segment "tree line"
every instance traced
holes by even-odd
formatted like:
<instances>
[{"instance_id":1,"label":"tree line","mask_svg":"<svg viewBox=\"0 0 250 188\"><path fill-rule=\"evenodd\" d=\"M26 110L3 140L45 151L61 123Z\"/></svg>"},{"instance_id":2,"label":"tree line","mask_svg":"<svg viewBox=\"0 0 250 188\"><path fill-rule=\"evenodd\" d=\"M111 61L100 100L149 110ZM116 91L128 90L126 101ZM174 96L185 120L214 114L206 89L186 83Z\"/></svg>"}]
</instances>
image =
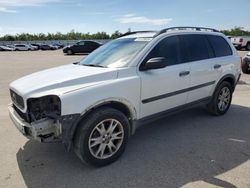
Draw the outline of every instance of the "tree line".
<instances>
[{"instance_id":1,"label":"tree line","mask_svg":"<svg viewBox=\"0 0 250 188\"><path fill-rule=\"evenodd\" d=\"M43 34L45 33L34 34L24 33L13 35L5 35L1 37L0 36L0 41L36 41L55 40L78 40L97 39L114 39L119 37L123 34L121 32L117 31L111 34L107 34L106 32L98 32L93 34L87 33L76 32L73 30L69 32L65 34L64 34L60 32L55 33L51 33Z\"/></svg>"},{"instance_id":2,"label":"tree line","mask_svg":"<svg viewBox=\"0 0 250 188\"><path fill-rule=\"evenodd\" d=\"M25 33L13 35L5 35L1 37L0 36L0 41L36 41L55 40L77 40L96 39L114 39L119 37L123 35L124 34L119 31L115 31L114 33L110 34L109 34L105 32L98 32L93 34L87 33L76 32L73 30L69 32L65 34L64 34L60 32L55 33L51 33L43 34L45 33L33 34ZM233 29L227 30L222 30L221 32L229 36L250 36L250 31L244 30L244 28L242 27L234 27Z\"/></svg>"},{"instance_id":3,"label":"tree line","mask_svg":"<svg viewBox=\"0 0 250 188\"><path fill-rule=\"evenodd\" d=\"M233 29L229 30L222 30L221 32L228 36L250 36L250 31L246 30L245 31L243 27L234 27Z\"/></svg>"}]
</instances>

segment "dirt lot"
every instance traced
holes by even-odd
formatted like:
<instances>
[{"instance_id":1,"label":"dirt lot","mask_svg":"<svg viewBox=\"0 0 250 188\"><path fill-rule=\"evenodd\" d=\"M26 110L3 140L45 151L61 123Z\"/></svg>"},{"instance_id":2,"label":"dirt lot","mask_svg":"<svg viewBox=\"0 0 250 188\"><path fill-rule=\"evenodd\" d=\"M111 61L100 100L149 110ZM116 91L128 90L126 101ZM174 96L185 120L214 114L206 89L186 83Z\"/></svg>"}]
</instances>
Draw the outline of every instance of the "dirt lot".
<instances>
[{"instance_id":1,"label":"dirt lot","mask_svg":"<svg viewBox=\"0 0 250 188\"><path fill-rule=\"evenodd\" d=\"M250 187L250 75L243 75L234 95L231 108L225 116L219 117L213 117L207 114L204 108L200 107L184 111L147 125L139 129L131 139L124 154L117 162L102 168L95 168L84 165L78 159L73 152L66 153L63 146L59 143L51 144L43 144L28 140L18 132L9 119L7 110L7 106L10 102L8 84L12 81L27 74L43 69L73 62L80 60L83 56L64 56L61 51L40 52L7 52L0 53L0 160L0 187L32 187L36 188L45 187L157 187ZM247 52L243 51L239 53L243 56Z\"/></svg>"}]
</instances>

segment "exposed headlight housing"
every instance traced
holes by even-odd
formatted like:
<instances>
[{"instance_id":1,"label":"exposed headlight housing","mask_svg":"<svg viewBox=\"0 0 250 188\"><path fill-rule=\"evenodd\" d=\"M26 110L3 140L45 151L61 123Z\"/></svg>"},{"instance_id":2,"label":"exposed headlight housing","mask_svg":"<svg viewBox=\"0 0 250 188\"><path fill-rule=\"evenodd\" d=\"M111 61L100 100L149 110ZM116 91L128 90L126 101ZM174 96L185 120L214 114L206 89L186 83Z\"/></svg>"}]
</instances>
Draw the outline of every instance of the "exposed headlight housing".
<instances>
[{"instance_id":1,"label":"exposed headlight housing","mask_svg":"<svg viewBox=\"0 0 250 188\"><path fill-rule=\"evenodd\" d=\"M28 112L30 119L31 122L39 120L44 118L48 118L57 119L60 115L61 117L61 102L59 97L54 95L48 95L50 96L46 96L39 98L32 98L28 99L27 103L28 107Z\"/></svg>"}]
</instances>

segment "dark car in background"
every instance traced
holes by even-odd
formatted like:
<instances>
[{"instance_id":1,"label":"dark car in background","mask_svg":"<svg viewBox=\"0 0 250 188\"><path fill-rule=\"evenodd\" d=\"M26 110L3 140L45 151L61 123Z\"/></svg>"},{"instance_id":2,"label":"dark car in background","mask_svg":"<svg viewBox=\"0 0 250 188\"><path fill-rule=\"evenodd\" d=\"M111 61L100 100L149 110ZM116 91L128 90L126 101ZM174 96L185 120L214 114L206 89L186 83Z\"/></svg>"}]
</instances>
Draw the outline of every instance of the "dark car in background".
<instances>
[{"instance_id":1,"label":"dark car in background","mask_svg":"<svg viewBox=\"0 0 250 188\"><path fill-rule=\"evenodd\" d=\"M248 74L246 73L250 73L250 52L243 58L242 65L242 72Z\"/></svg>"},{"instance_id":2,"label":"dark car in background","mask_svg":"<svg viewBox=\"0 0 250 188\"><path fill-rule=\"evenodd\" d=\"M67 54L67 55L71 55L77 53L90 53L102 45L103 44L93 41L89 41L83 40L85 41L79 41L76 43L72 45L64 47L63 50L63 52Z\"/></svg>"},{"instance_id":3,"label":"dark car in background","mask_svg":"<svg viewBox=\"0 0 250 188\"><path fill-rule=\"evenodd\" d=\"M57 47L59 49L63 48L65 46L63 44L59 42L60 43L53 43L52 45Z\"/></svg>"},{"instance_id":4,"label":"dark car in background","mask_svg":"<svg viewBox=\"0 0 250 188\"><path fill-rule=\"evenodd\" d=\"M42 44L40 47L41 50L56 50L59 48L53 45L43 44Z\"/></svg>"}]
</instances>

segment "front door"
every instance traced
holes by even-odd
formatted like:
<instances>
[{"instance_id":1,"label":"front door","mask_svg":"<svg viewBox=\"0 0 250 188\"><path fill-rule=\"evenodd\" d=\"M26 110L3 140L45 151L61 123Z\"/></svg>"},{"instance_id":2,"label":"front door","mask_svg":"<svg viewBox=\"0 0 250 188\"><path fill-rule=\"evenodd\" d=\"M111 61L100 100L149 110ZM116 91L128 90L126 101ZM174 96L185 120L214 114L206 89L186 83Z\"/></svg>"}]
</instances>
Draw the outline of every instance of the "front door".
<instances>
[{"instance_id":1,"label":"front door","mask_svg":"<svg viewBox=\"0 0 250 188\"><path fill-rule=\"evenodd\" d=\"M178 36L171 36L166 38L165 38L158 43L148 55L145 59L140 66L143 66L149 59L159 57L166 57L168 64L168 66L164 68L158 69L139 71L139 75L141 80L141 118L161 112L179 106L186 104L187 96L186 88L188 88L190 83L190 67L189 63L185 63L183 55Z\"/></svg>"}]
</instances>

